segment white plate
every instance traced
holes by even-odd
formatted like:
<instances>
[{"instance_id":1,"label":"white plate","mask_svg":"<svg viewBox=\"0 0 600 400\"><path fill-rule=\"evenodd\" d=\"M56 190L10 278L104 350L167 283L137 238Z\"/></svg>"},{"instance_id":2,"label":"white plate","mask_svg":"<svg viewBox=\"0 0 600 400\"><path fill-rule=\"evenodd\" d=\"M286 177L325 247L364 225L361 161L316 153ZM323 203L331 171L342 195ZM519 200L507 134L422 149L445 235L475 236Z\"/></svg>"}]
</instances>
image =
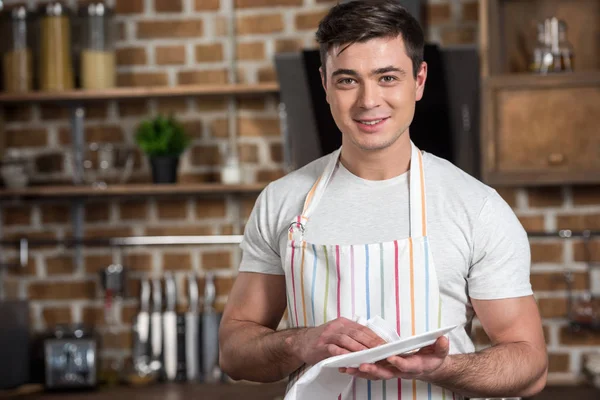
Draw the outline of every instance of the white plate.
<instances>
[{"instance_id":1,"label":"white plate","mask_svg":"<svg viewBox=\"0 0 600 400\"><path fill-rule=\"evenodd\" d=\"M434 343L438 338L455 329L458 325L446 327L433 331L405 338L376 347L369 349L333 357L324 360L323 367L333 368L348 367L357 367L364 363L373 363L387 358L391 356L409 353Z\"/></svg>"}]
</instances>

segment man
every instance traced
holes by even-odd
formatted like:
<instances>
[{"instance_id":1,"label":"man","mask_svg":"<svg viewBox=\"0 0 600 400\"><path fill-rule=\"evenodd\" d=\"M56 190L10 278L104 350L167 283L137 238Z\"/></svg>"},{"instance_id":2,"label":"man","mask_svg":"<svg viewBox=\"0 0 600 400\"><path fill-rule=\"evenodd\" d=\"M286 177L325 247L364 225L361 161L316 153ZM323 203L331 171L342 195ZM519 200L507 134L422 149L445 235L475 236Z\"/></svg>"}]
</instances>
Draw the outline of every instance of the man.
<instances>
[{"instance_id":1,"label":"man","mask_svg":"<svg viewBox=\"0 0 600 400\"><path fill-rule=\"evenodd\" d=\"M355 320L380 316L403 338L455 324L462 326L411 356L393 356L381 362L339 370L354 377L352 387L340 397L356 399L450 399L457 396L478 397L531 396L544 388L547 374L547 357L541 322L529 280L530 255L527 236L508 204L494 191L446 161L418 150L411 142L409 129L417 102L422 98L428 69L423 60L424 37L419 23L394 0L356 1L335 6L321 22L316 36L321 46L323 87L333 116L343 135L342 148L272 183L261 193L246 227L240 271L228 300L220 331L220 363L232 378L263 382L275 381L291 375L290 387L307 368L328 357L371 348L385 342L373 332ZM475 314L494 345L476 353L468 333ZM275 331L287 306L291 329Z\"/></svg>"}]
</instances>

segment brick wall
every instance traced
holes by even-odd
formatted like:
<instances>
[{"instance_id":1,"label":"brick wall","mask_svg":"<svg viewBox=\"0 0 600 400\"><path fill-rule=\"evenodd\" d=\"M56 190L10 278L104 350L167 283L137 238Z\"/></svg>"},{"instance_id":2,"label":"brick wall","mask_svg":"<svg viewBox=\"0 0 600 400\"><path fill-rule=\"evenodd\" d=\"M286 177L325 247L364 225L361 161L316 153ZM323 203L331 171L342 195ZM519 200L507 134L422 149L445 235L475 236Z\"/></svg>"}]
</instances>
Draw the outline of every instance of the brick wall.
<instances>
[{"instance_id":1,"label":"brick wall","mask_svg":"<svg viewBox=\"0 0 600 400\"><path fill-rule=\"evenodd\" d=\"M271 59L275 53L314 46L314 31L319 20L333 2L317 0L115 0L119 35L117 50L119 84L129 86L170 85L200 83L227 83L229 65L234 65L236 82L262 82L276 79ZM108 349L103 352L103 360L129 357L130 321L137 310L140 276L159 276L166 270L174 271L180 284L188 270L197 271L201 284L205 272L213 269L217 274L218 305L222 307L233 282L240 254L235 246L193 246L138 248L125 249L121 255L102 248L84 248L82 263L76 263L71 249L51 246L32 250L30 262L25 269L8 271L4 282L7 296L31 299L32 325L38 331L62 322L93 322L105 333L101 294L97 272L119 257L130 270L128 295L117 308L118 326L116 337L107 338ZM85 203L85 237L108 237L117 235L222 234L239 233L255 199L252 195L240 197L220 196L141 197L126 199L89 200ZM131 146L135 128L142 118L161 112L174 112L184 123L194 138L192 147L184 156L180 178L182 182L216 181L221 163L219 149L227 139L227 98L174 99L117 101L93 104L86 108L86 139ZM591 281L586 269L582 242L577 240L535 239L532 243L532 280L543 317L550 353L551 381L573 380L579 377L584 354L596 351L600 336L585 334L573 335L566 330L566 291L562 272L568 267L575 270L575 289L582 293ZM58 105L14 105L6 109L7 146L11 149L35 157L38 183L63 182L70 180L63 155L70 147L68 110ZM562 229L600 229L600 187L553 187L545 189L508 188L500 190L529 231ZM282 154L276 95L238 99L238 141L243 165L249 180L267 182L282 175ZM56 200L1 204L1 231L4 238L64 238L72 235L71 202ZM424 15L429 40L446 45L476 42L478 2L469 0L430 0ZM148 164L138 151L133 181L148 181ZM591 245L591 258L600 263L600 239ZM478 346L486 346L487 340L480 327L475 327ZM235 44L229 41L227 34L230 23L234 23L237 34ZM2 252L3 261L13 261L17 255L14 250ZM180 309L186 306L181 295Z\"/></svg>"}]
</instances>

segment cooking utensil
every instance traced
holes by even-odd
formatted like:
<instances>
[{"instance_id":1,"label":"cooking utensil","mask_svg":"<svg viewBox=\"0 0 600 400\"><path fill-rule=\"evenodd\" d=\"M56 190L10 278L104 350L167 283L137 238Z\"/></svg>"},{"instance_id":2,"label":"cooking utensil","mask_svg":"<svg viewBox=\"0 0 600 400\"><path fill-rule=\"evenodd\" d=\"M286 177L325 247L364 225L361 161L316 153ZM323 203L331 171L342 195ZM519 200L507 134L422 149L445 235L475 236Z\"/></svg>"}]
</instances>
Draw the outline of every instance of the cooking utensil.
<instances>
[{"instance_id":1,"label":"cooking utensil","mask_svg":"<svg viewBox=\"0 0 600 400\"><path fill-rule=\"evenodd\" d=\"M151 355L152 361L160 361L162 354L162 294L161 281L156 278L152 280L152 302L151 327Z\"/></svg>"},{"instance_id":2,"label":"cooking utensil","mask_svg":"<svg viewBox=\"0 0 600 400\"><path fill-rule=\"evenodd\" d=\"M150 305L151 289L149 279L142 279L141 283L140 302L140 310L135 319L134 326L134 338L133 361L136 371L146 370L150 360L149 354L150 355L149 339L150 335Z\"/></svg>"},{"instance_id":3,"label":"cooking utensil","mask_svg":"<svg viewBox=\"0 0 600 400\"><path fill-rule=\"evenodd\" d=\"M186 330L185 335L186 353L186 363L187 381L193 381L198 379L199 371L199 337L198 288L196 277L194 273L190 273L188 276L188 291L189 307L185 317L185 322Z\"/></svg>"},{"instance_id":4,"label":"cooking utensil","mask_svg":"<svg viewBox=\"0 0 600 400\"><path fill-rule=\"evenodd\" d=\"M206 382L214 382L220 380L220 371L218 368L218 355L219 357L218 342L219 315L214 308L214 304L216 297L216 290L214 280L214 274L210 272L206 274L202 323L202 352L203 380Z\"/></svg>"},{"instance_id":5,"label":"cooking utensil","mask_svg":"<svg viewBox=\"0 0 600 400\"><path fill-rule=\"evenodd\" d=\"M164 345L163 349L164 355L164 370L166 379L172 381L176 379L177 373L177 326L176 303L176 284L172 273L167 273L165 276L165 310L163 314Z\"/></svg>"}]
</instances>

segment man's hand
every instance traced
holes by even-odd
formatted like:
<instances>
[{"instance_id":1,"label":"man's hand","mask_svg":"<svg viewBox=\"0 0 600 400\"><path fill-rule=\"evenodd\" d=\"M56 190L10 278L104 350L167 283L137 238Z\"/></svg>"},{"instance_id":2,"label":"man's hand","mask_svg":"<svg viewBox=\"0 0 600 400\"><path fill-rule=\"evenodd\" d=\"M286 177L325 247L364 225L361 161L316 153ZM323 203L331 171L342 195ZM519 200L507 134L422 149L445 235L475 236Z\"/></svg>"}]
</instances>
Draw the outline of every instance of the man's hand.
<instances>
[{"instance_id":1,"label":"man's hand","mask_svg":"<svg viewBox=\"0 0 600 400\"><path fill-rule=\"evenodd\" d=\"M340 317L325 324L317 327L304 329L296 335L287 338L286 343L291 346L292 351L299 358L309 365L313 365L325 359L330 357L371 348L378 346L386 342L378 336L370 329L358 323L346 318Z\"/></svg>"},{"instance_id":2,"label":"man's hand","mask_svg":"<svg viewBox=\"0 0 600 400\"><path fill-rule=\"evenodd\" d=\"M400 378L405 379L416 379L428 381L431 376L447 362L447 357L449 350L449 342L447 338L442 336L434 344L422 348L414 354L403 356L393 356L374 364L363 364L356 368L340 368L340 372L345 373L362 378L372 380Z\"/></svg>"}]
</instances>

